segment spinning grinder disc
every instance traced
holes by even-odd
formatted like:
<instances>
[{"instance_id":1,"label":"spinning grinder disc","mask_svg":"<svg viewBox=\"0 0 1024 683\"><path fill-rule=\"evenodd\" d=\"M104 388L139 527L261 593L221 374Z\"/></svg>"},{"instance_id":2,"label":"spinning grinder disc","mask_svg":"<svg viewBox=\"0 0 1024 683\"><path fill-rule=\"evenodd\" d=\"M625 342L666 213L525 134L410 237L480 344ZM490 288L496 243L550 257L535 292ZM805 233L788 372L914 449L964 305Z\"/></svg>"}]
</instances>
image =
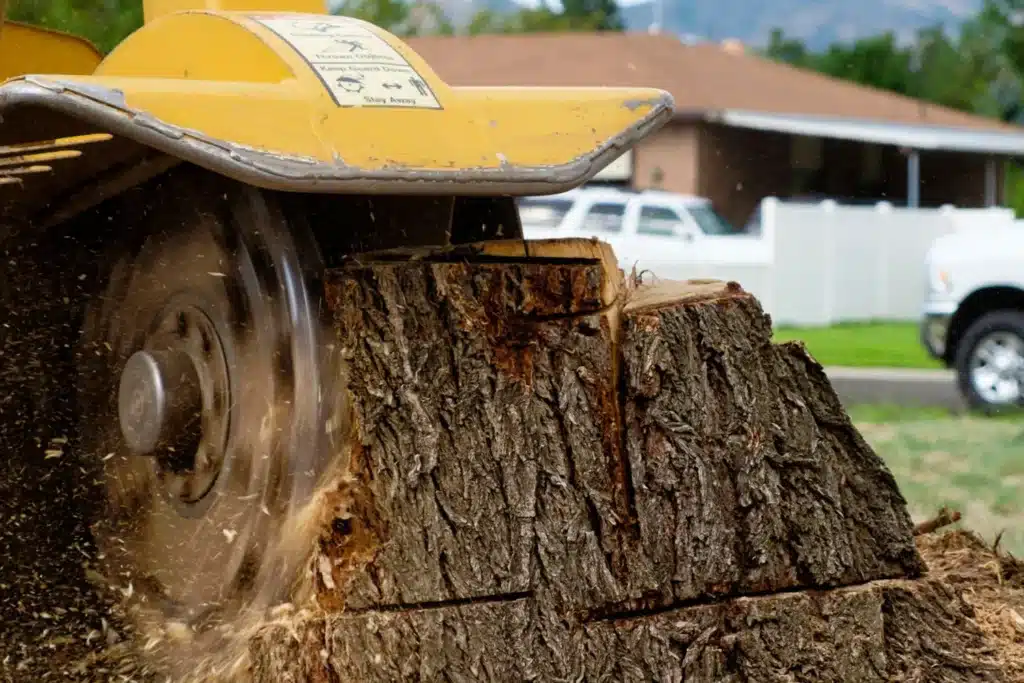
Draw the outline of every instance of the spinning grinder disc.
<instances>
[{"instance_id":1,"label":"spinning grinder disc","mask_svg":"<svg viewBox=\"0 0 1024 683\"><path fill-rule=\"evenodd\" d=\"M306 556L278 548L282 530L309 500L321 474L338 451L343 405L340 368L318 309L320 262L312 238L286 222L268 194L233 184L226 193L210 192L210 179L171 175L147 196L147 226L114 266L106 291L88 315L84 338L85 358L91 362L80 383L83 420L81 438L86 457L101 458L105 506L93 528L105 577L121 589L130 613L145 630L174 623L192 662L221 648L218 634L244 614L255 614L284 598ZM164 655L170 660L182 660L180 648Z\"/></svg>"}]
</instances>

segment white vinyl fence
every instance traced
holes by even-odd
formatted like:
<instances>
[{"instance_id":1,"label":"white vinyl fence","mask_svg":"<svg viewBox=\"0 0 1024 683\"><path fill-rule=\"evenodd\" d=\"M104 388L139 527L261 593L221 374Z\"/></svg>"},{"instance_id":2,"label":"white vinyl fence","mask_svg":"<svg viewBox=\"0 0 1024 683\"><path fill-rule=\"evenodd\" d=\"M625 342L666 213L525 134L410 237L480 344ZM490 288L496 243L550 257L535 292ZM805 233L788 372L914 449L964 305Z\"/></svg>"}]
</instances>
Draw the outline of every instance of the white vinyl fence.
<instances>
[{"instance_id":1,"label":"white vinyl fence","mask_svg":"<svg viewBox=\"0 0 1024 683\"><path fill-rule=\"evenodd\" d=\"M818 204L791 204L768 197L761 206L762 238L766 243L762 258L744 263L680 261L669 264L661 262L654 275L669 279L710 278L735 280L758 297L776 325L814 326L846 321L888 320L917 320L925 293L924 257L932 242L941 235L988 225L1005 225L1014 223L1013 211L1001 208L985 209L908 209L883 203L873 206L844 206L828 201Z\"/></svg>"}]
</instances>

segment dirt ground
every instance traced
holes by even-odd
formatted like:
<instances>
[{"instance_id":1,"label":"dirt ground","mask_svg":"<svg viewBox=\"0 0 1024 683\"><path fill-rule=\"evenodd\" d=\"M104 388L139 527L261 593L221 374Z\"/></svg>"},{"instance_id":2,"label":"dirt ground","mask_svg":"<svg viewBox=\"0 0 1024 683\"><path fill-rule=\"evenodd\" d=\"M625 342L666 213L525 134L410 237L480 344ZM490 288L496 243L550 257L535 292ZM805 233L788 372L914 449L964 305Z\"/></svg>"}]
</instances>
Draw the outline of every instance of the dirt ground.
<instances>
[{"instance_id":1,"label":"dirt ground","mask_svg":"<svg viewBox=\"0 0 1024 683\"><path fill-rule=\"evenodd\" d=\"M124 647L127 633L111 608L111 601L91 582L93 550L83 518L75 512L79 497L73 488L72 464L63 457L37 457L20 461L17 471L0 473L0 683L27 683L41 681L122 682L146 680L135 677L136 665L129 659L116 656Z\"/></svg>"},{"instance_id":2,"label":"dirt ground","mask_svg":"<svg viewBox=\"0 0 1024 683\"><path fill-rule=\"evenodd\" d=\"M1006 680L1015 682L1024 681L1024 562L994 546L986 544L973 531L953 530L918 537L918 546L926 560L931 575L943 578L962 592L966 601L975 609L975 621L986 632L1004 664Z\"/></svg>"}]
</instances>

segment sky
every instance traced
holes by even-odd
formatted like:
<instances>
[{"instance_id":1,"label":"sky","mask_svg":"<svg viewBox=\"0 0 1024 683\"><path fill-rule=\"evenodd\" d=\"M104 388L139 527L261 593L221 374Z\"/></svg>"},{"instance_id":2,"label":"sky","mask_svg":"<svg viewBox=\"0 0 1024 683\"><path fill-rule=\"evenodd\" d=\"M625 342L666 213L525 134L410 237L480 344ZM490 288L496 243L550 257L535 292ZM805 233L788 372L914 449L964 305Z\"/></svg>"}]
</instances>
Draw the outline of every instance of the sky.
<instances>
[{"instance_id":1,"label":"sky","mask_svg":"<svg viewBox=\"0 0 1024 683\"><path fill-rule=\"evenodd\" d=\"M904 7L926 9L930 7L940 6L959 16L968 16L977 10L979 0L888 0L888 4ZM518 4L533 8L539 5L538 0L513 0ZM622 6L629 6L642 3L649 0L619 0L618 4ZM561 2L557 0L549 0L548 4L556 8L561 8Z\"/></svg>"},{"instance_id":2,"label":"sky","mask_svg":"<svg viewBox=\"0 0 1024 683\"><path fill-rule=\"evenodd\" d=\"M534 8L538 7L540 3L535 0L514 0L515 3L525 7ZM642 4L650 0L618 0L617 4L621 6L631 6L637 4ZM562 6L560 0L548 0L547 4L554 9L561 9Z\"/></svg>"}]
</instances>

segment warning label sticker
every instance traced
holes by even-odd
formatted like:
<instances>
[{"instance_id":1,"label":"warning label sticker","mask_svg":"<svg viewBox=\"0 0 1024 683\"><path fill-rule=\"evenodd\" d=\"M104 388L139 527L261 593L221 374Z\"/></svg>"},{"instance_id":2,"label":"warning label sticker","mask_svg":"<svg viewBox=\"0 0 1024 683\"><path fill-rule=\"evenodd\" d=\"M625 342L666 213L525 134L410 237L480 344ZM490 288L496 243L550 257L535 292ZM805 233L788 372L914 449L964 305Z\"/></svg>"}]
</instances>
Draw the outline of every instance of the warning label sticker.
<instances>
[{"instance_id":1,"label":"warning label sticker","mask_svg":"<svg viewBox=\"0 0 1024 683\"><path fill-rule=\"evenodd\" d=\"M346 17L325 15L317 18L252 17L289 43L305 60L318 75L339 106L356 106L441 109L441 105L427 83L399 52L361 23Z\"/></svg>"}]
</instances>

